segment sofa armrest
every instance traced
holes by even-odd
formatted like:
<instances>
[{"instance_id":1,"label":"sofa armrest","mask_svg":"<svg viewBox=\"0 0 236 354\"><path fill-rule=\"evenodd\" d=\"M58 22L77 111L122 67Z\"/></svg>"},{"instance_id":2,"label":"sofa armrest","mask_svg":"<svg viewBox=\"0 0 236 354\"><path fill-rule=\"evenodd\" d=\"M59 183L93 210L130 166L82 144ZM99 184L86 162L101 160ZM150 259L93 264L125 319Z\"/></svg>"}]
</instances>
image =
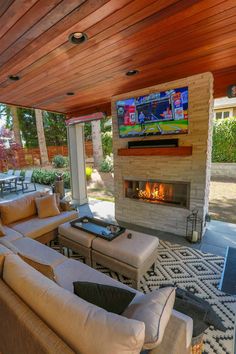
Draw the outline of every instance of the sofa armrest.
<instances>
[{"instance_id":1,"label":"sofa armrest","mask_svg":"<svg viewBox=\"0 0 236 354\"><path fill-rule=\"evenodd\" d=\"M173 310L171 317L165 330L164 337L160 345L155 348L148 353L151 354L191 354L191 343L193 327L193 323L192 319L188 316L177 311Z\"/></svg>"},{"instance_id":2,"label":"sofa armrest","mask_svg":"<svg viewBox=\"0 0 236 354\"><path fill-rule=\"evenodd\" d=\"M0 346L0 352L5 354L9 353L14 354L24 353L45 354L75 354L75 352L54 332L16 295L1 279L0 282L0 339L1 337Z\"/></svg>"}]
</instances>

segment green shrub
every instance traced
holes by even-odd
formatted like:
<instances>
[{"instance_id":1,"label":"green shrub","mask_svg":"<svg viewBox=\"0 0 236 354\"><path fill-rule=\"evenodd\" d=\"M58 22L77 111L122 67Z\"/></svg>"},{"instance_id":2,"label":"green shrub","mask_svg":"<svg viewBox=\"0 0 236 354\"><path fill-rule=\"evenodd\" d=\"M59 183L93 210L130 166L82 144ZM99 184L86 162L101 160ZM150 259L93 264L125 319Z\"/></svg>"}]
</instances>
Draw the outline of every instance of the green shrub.
<instances>
[{"instance_id":1,"label":"green shrub","mask_svg":"<svg viewBox=\"0 0 236 354\"><path fill-rule=\"evenodd\" d=\"M111 131L107 131L103 133L102 134L102 144L103 152L104 156L111 155L112 153L112 133Z\"/></svg>"},{"instance_id":2,"label":"green shrub","mask_svg":"<svg viewBox=\"0 0 236 354\"><path fill-rule=\"evenodd\" d=\"M107 155L103 161L100 166L100 172L112 172L113 170L113 154L109 154L111 155Z\"/></svg>"},{"instance_id":3,"label":"green shrub","mask_svg":"<svg viewBox=\"0 0 236 354\"><path fill-rule=\"evenodd\" d=\"M36 169L35 169L33 173L33 178L34 182L41 184L48 185L50 185L54 184L58 171L56 170ZM69 171L65 171L62 173L64 182L65 188L71 188L70 177L70 173ZM91 179L92 169L93 168L87 167L86 168L86 177L87 181Z\"/></svg>"},{"instance_id":4,"label":"green shrub","mask_svg":"<svg viewBox=\"0 0 236 354\"><path fill-rule=\"evenodd\" d=\"M57 171L53 170L37 169L35 169L33 173L33 181L40 184L51 185L54 183L56 177ZM64 182L65 188L70 188L70 173L68 172L64 172L63 175Z\"/></svg>"},{"instance_id":5,"label":"green shrub","mask_svg":"<svg viewBox=\"0 0 236 354\"><path fill-rule=\"evenodd\" d=\"M65 157L61 155L55 155L53 158L52 162L55 168L61 168L66 166L67 163L68 165L68 158Z\"/></svg>"},{"instance_id":6,"label":"green shrub","mask_svg":"<svg viewBox=\"0 0 236 354\"><path fill-rule=\"evenodd\" d=\"M213 137L212 158L212 162L236 162L236 117L228 118L214 121L213 130Z\"/></svg>"},{"instance_id":7,"label":"green shrub","mask_svg":"<svg viewBox=\"0 0 236 354\"><path fill-rule=\"evenodd\" d=\"M67 156L65 157L64 158L65 162L64 167L68 167L69 165L69 157Z\"/></svg>"},{"instance_id":8,"label":"green shrub","mask_svg":"<svg viewBox=\"0 0 236 354\"><path fill-rule=\"evenodd\" d=\"M93 171L91 167L86 167L86 178L88 182L91 178L92 173Z\"/></svg>"}]
</instances>

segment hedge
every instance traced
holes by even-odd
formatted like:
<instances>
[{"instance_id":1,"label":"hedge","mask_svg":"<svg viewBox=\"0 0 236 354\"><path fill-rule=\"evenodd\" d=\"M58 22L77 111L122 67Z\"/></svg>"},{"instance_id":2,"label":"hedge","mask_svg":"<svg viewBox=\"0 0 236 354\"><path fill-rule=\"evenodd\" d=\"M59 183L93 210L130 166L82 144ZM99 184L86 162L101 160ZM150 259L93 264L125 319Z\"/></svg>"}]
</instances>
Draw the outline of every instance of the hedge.
<instances>
[{"instance_id":1,"label":"hedge","mask_svg":"<svg viewBox=\"0 0 236 354\"><path fill-rule=\"evenodd\" d=\"M51 185L54 183L56 176L58 172L57 170L36 169L35 169L32 177L35 183L37 183L47 185ZM63 171L63 176L65 188L71 188L70 183L70 172L66 171L64 173ZM90 167L86 167L86 177L88 181L91 178L92 170Z\"/></svg>"},{"instance_id":2,"label":"hedge","mask_svg":"<svg viewBox=\"0 0 236 354\"><path fill-rule=\"evenodd\" d=\"M212 158L212 162L227 162L231 163L236 162L236 117L233 117L224 119L215 120L213 126L213 137Z\"/></svg>"}]
</instances>

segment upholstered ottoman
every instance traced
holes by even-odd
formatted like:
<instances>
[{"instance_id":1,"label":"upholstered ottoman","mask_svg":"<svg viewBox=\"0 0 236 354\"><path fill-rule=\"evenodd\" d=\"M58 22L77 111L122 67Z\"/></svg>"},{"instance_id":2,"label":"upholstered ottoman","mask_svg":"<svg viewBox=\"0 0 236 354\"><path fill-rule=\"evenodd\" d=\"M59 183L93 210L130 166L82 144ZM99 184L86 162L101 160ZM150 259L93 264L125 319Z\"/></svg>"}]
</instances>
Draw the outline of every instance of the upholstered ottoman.
<instances>
[{"instance_id":1,"label":"upholstered ottoman","mask_svg":"<svg viewBox=\"0 0 236 354\"><path fill-rule=\"evenodd\" d=\"M95 238L95 236L94 235L75 228L70 225L70 221L65 223L59 226L58 231L59 235L58 236L61 252L63 252L63 247L67 247L67 248L77 252L82 256L85 258L85 263L91 266L91 250L92 242ZM69 256L69 251L68 254Z\"/></svg>"},{"instance_id":2,"label":"upholstered ottoman","mask_svg":"<svg viewBox=\"0 0 236 354\"><path fill-rule=\"evenodd\" d=\"M154 263L157 257L157 250L159 242L159 238L130 230L126 230L125 233L111 241L107 241L101 238L95 238L92 242L92 265L95 269L97 263L102 265L131 279L132 279L132 286L137 289L139 288L140 279ZM131 239L129 236L131 233Z\"/></svg>"}]
</instances>

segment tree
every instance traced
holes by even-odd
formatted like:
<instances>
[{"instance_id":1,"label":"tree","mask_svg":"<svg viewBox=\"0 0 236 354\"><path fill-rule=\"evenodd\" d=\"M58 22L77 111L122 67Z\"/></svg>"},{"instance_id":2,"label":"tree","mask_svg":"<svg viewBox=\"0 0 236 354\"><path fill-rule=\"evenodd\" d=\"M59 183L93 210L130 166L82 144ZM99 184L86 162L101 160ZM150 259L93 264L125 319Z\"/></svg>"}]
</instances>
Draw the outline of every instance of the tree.
<instances>
[{"instance_id":1,"label":"tree","mask_svg":"<svg viewBox=\"0 0 236 354\"><path fill-rule=\"evenodd\" d=\"M67 134L65 122L65 116L61 114L57 113L50 112L44 111L44 127L46 142L48 146L62 146L67 144Z\"/></svg>"},{"instance_id":2,"label":"tree","mask_svg":"<svg viewBox=\"0 0 236 354\"><path fill-rule=\"evenodd\" d=\"M11 112L12 120L13 129L14 135L14 139L17 145L18 144L21 148L22 146L21 135L20 131L20 127L18 114L17 107L13 106L9 106L10 112Z\"/></svg>"},{"instance_id":3,"label":"tree","mask_svg":"<svg viewBox=\"0 0 236 354\"><path fill-rule=\"evenodd\" d=\"M47 146L61 146L67 144L67 134L65 122L65 116L61 114L44 111L43 113L44 131ZM36 126L35 111L32 109L20 108L19 111L20 125L22 136L25 146L29 148L33 147L38 147L37 129Z\"/></svg>"},{"instance_id":4,"label":"tree","mask_svg":"<svg viewBox=\"0 0 236 354\"><path fill-rule=\"evenodd\" d=\"M103 151L102 146L101 131L100 120L95 120L91 122L92 130L92 134L93 150L94 166L98 168L101 164L103 160Z\"/></svg>"},{"instance_id":5,"label":"tree","mask_svg":"<svg viewBox=\"0 0 236 354\"><path fill-rule=\"evenodd\" d=\"M41 165L44 166L49 164L46 142L44 131L43 120L43 112L39 109L35 109L36 125L37 129L38 143L40 151Z\"/></svg>"},{"instance_id":6,"label":"tree","mask_svg":"<svg viewBox=\"0 0 236 354\"><path fill-rule=\"evenodd\" d=\"M36 124L35 112L34 109L22 108L18 108L18 113L20 126L22 137L23 143L24 141L24 146L28 148L33 148L38 147L37 129Z\"/></svg>"}]
</instances>

